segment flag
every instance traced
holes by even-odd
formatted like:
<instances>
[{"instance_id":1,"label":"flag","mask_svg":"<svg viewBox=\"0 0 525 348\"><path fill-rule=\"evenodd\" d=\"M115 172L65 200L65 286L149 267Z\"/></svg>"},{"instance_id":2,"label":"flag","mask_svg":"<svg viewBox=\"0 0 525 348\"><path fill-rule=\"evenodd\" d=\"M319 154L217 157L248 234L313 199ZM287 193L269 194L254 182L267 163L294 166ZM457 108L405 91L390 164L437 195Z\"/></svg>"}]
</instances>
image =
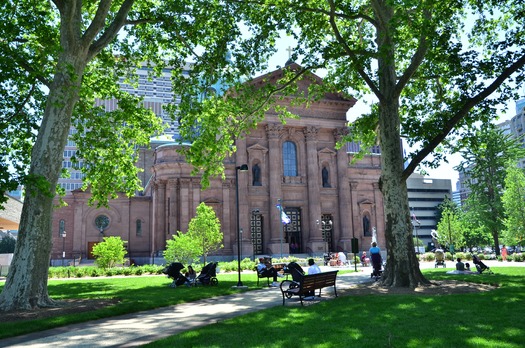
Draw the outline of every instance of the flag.
<instances>
[{"instance_id":1,"label":"flag","mask_svg":"<svg viewBox=\"0 0 525 348\"><path fill-rule=\"evenodd\" d=\"M292 221L291 220L287 214L285 213L280 204L277 204L276 206L279 210L281 214L281 220L283 224L288 224Z\"/></svg>"}]
</instances>

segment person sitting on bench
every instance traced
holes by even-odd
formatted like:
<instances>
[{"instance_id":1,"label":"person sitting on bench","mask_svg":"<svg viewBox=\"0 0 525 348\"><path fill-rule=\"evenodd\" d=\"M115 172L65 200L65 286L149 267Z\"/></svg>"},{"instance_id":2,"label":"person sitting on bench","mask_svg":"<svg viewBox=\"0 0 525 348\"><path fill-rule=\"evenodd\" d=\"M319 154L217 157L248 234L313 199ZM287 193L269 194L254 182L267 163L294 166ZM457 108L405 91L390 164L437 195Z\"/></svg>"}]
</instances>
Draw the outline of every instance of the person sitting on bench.
<instances>
[{"instance_id":1,"label":"person sitting on bench","mask_svg":"<svg viewBox=\"0 0 525 348\"><path fill-rule=\"evenodd\" d=\"M266 263L264 258L260 258L259 260L259 264L257 266L257 271L260 277L272 277L274 282L270 285L274 287L279 287L280 283L276 281L278 276L282 277L283 275L279 274L276 270L271 264L267 263Z\"/></svg>"}]
</instances>

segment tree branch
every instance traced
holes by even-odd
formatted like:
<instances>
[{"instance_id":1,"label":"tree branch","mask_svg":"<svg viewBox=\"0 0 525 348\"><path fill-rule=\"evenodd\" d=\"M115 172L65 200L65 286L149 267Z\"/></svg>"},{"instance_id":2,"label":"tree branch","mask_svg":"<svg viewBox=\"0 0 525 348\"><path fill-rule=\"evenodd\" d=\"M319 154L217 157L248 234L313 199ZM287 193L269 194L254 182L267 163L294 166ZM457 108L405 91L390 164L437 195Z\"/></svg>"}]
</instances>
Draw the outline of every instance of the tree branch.
<instances>
[{"instance_id":1,"label":"tree branch","mask_svg":"<svg viewBox=\"0 0 525 348\"><path fill-rule=\"evenodd\" d=\"M476 95L474 97L466 99L463 105L445 124L441 132L431 139L426 146L413 156L409 164L403 172L403 178L406 179L412 174L417 166L443 141L450 132L463 118L467 116L469 111L478 104L499 88L511 75L525 66L525 55L522 55L520 59L519 59L504 70L491 84Z\"/></svg>"},{"instance_id":2,"label":"tree branch","mask_svg":"<svg viewBox=\"0 0 525 348\"><path fill-rule=\"evenodd\" d=\"M335 5L333 0L328 0L331 8L330 15L330 24L338 42L342 45L346 53L351 59L355 63L357 72L366 83L379 100L383 100L383 96L378 87L374 83L371 78L367 75L363 69L359 68L357 64L358 60L353 50L351 50L346 41L342 36L335 21Z\"/></svg>"},{"instance_id":3,"label":"tree branch","mask_svg":"<svg viewBox=\"0 0 525 348\"><path fill-rule=\"evenodd\" d=\"M101 37L92 44L89 51L89 60L96 55L110 43L118 34L120 30L126 23L127 16L129 12L134 4L135 0L124 0L116 15L114 19L107 29L104 32Z\"/></svg>"},{"instance_id":4,"label":"tree branch","mask_svg":"<svg viewBox=\"0 0 525 348\"><path fill-rule=\"evenodd\" d=\"M111 0L100 0L95 16L86 30L83 36L82 40L90 44L99 33L105 26L105 22L113 1Z\"/></svg>"},{"instance_id":5,"label":"tree branch","mask_svg":"<svg viewBox=\"0 0 525 348\"><path fill-rule=\"evenodd\" d=\"M425 57L428 50L428 43L427 36L423 33L422 33L419 40L419 44L417 49L413 56L409 65L401 77L396 85L396 90L395 95L398 97L401 93L403 89L421 64ZM430 11L426 7L423 11L424 15L427 20L431 19L432 16Z\"/></svg>"}]
</instances>

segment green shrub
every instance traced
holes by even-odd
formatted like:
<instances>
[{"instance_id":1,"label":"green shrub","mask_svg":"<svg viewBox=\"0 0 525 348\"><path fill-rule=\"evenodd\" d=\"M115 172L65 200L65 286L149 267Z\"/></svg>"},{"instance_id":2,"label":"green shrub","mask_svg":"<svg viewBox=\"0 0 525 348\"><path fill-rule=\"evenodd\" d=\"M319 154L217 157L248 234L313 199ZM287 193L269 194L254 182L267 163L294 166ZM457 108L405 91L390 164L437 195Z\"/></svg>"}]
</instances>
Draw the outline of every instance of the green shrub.
<instances>
[{"instance_id":1,"label":"green shrub","mask_svg":"<svg viewBox=\"0 0 525 348\"><path fill-rule=\"evenodd\" d=\"M425 261L430 262L435 260L435 253L431 252L429 252L419 255L423 261Z\"/></svg>"},{"instance_id":2,"label":"green shrub","mask_svg":"<svg viewBox=\"0 0 525 348\"><path fill-rule=\"evenodd\" d=\"M467 260L467 256L466 256L467 254L463 252L459 252L454 255L455 259L459 258L463 260Z\"/></svg>"},{"instance_id":3,"label":"green shrub","mask_svg":"<svg viewBox=\"0 0 525 348\"><path fill-rule=\"evenodd\" d=\"M112 236L110 237L104 237L102 242L95 245L92 252L95 257L95 264L100 267L104 269L112 268L117 264L124 264L124 257L126 254L126 250L124 246L124 241L120 237Z\"/></svg>"},{"instance_id":4,"label":"green shrub","mask_svg":"<svg viewBox=\"0 0 525 348\"><path fill-rule=\"evenodd\" d=\"M144 271L142 267L133 266L128 267L133 270L132 271L133 275L141 275L145 272Z\"/></svg>"},{"instance_id":5,"label":"green shrub","mask_svg":"<svg viewBox=\"0 0 525 348\"><path fill-rule=\"evenodd\" d=\"M109 269L104 269L103 271L103 275L106 276L110 277L113 276L117 275L117 269L113 268L107 268Z\"/></svg>"},{"instance_id":6,"label":"green shrub","mask_svg":"<svg viewBox=\"0 0 525 348\"><path fill-rule=\"evenodd\" d=\"M513 261L518 262L523 262L525 258L523 254L521 253L516 253L508 256L513 256Z\"/></svg>"},{"instance_id":7,"label":"green shrub","mask_svg":"<svg viewBox=\"0 0 525 348\"><path fill-rule=\"evenodd\" d=\"M95 267L89 267L88 271L87 269L87 275L88 273L90 277L97 277L101 275L100 269Z\"/></svg>"}]
</instances>

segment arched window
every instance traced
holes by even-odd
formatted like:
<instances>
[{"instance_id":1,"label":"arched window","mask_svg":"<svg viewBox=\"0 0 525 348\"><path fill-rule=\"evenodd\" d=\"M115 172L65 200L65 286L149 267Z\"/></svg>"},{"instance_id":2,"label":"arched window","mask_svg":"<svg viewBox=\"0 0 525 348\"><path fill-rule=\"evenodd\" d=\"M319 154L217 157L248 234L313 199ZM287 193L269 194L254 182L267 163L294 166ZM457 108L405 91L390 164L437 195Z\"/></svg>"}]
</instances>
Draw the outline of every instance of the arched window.
<instances>
[{"instance_id":1,"label":"arched window","mask_svg":"<svg viewBox=\"0 0 525 348\"><path fill-rule=\"evenodd\" d=\"M363 231L364 236L372 236L372 232L370 226L370 219L368 215L365 215L363 218Z\"/></svg>"},{"instance_id":2,"label":"arched window","mask_svg":"<svg viewBox=\"0 0 525 348\"><path fill-rule=\"evenodd\" d=\"M258 163L257 163L252 166L252 186L262 186L261 179L261 169Z\"/></svg>"},{"instance_id":3,"label":"arched window","mask_svg":"<svg viewBox=\"0 0 525 348\"><path fill-rule=\"evenodd\" d=\"M136 236L142 236L142 221L139 219L137 219L136 222Z\"/></svg>"},{"instance_id":4,"label":"arched window","mask_svg":"<svg viewBox=\"0 0 525 348\"><path fill-rule=\"evenodd\" d=\"M298 176L297 167L297 152L295 143L289 141L283 142L283 149L282 153L283 157L283 176Z\"/></svg>"},{"instance_id":5,"label":"arched window","mask_svg":"<svg viewBox=\"0 0 525 348\"><path fill-rule=\"evenodd\" d=\"M65 222L64 220L60 220L59 223L59 237L63 237L63 235L65 231Z\"/></svg>"},{"instance_id":6,"label":"arched window","mask_svg":"<svg viewBox=\"0 0 525 348\"><path fill-rule=\"evenodd\" d=\"M327 167L325 165L322 169L322 187L329 188L331 187L329 177L329 171Z\"/></svg>"}]
</instances>

